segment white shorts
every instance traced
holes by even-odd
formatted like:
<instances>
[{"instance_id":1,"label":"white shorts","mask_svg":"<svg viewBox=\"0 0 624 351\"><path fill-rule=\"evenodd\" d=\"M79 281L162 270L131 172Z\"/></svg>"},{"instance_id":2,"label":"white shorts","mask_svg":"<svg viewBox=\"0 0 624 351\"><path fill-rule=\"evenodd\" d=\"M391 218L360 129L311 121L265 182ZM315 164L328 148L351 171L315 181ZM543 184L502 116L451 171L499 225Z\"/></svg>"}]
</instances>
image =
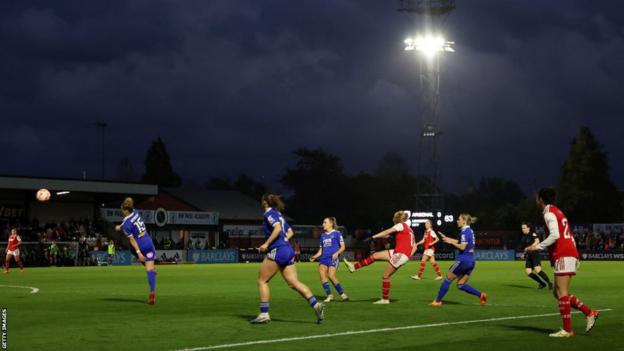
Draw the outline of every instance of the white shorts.
<instances>
[{"instance_id":1,"label":"white shorts","mask_svg":"<svg viewBox=\"0 0 624 351\"><path fill-rule=\"evenodd\" d=\"M15 249L17 250L7 250L7 255L11 255L15 257L19 257L20 256L20 252L19 249Z\"/></svg>"},{"instance_id":2,"label":"white shorts","mask_svg":"<svg viewBox=\"0 0 624 351\"><path fill-rule=\"evenodd\" d=\"M435 253L433 249L426 249L423 254L423 255L431 257L435 257L434 256Z\"/></svg>"},{"instance_id":3,"label":"white shorts","mask_svg":"<svg viewBox=\"0 0 624 351\"><path fill-rule=\"evenodd\" d=\"M555 275L561 275L559 276L568 275L575 275L577 270L579 266L579 260L574 257L561 257L555 261L554 267L554 271Z\"/></svg>"},{"instance_id":4,"label":"white shorts","mask_svg":"<svg viewBox=\"0 0 624 351\"><path fill-rule=\"evenodd\" d=\"M397 269L409 262L409 257L406 255L402 253L394 253L394 250L389 250L390 255L390 259L389 263L396 269Z\"/></svg>"}]
</instances>

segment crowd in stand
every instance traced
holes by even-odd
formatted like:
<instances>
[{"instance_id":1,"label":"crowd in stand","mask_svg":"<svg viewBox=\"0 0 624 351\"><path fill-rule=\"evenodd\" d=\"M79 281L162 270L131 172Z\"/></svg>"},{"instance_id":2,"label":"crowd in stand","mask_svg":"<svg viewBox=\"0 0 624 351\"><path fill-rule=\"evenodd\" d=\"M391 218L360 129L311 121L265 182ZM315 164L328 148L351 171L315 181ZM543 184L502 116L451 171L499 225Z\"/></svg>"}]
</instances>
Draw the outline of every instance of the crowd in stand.
<instances>
[{"instance_id":1,"label":"crowd in stand","mask_svg":"<svg viewBox=\"0 0 624 351\"><path fill-rule=\"evenodd\" d=\"M31 243L22 246L21 253L22 259L27 266L37 266L98 265L97 259L88 254L92 251L106 251L111 239L101 234L101 224L87 220L72 220L61 223L40 223L37 219L29 223L11 223L0 227L0 249L5 249L10 227L16 227L23 242ZM581 252L624 252L624 230L618 229L596 232L586 229L575 229L574 234L577 245ZM218 249L224 249L229 247L227 240L222 240L217 247L211 247L206 240L194 240L189 237L184 241L182 233L178 241L174 241L170 235L159 238L152 238L157 250L178 250L193 249L197 250ZM356 230L353 235L355 239L352 243L353 248L375 250L379 246L385 248L392 244L391 240L366 242L361 240L370 234L366 230ZM118 248L125 248L128 244L123 240L114 244ZM444 247L439 247L440 252L444 252Z\"/></svg>"},{"instance_id":2,"label":"crowd in stand","mask_svg":"<svg viewBox=\"0 0 624 351\"><path fill-rule=\"evenodd\" d=\"M109 240L102 236L96 223L88 220L71 220L67 222L57 223L41 223L36 219L31 222L12 223L5 226L3 238L8 237L9 228L16 227L23 242L28 244L21 245L20 253L25 265L38 266L94 265L98 263L88 255L89 251L104 249Z\"/></svg>"},{"instance_id":3,"label":"crowd in stand","mask_svg":"<svg viewBox=\"0 0 624 351\"><path fill-rule=\"evenodd\" d=\"M618 230L620 231L615 230L606 232L594 232L581 230L574 233L575 240L580 251L605 252L624 251L624 231Z\"/></svg>"}]
</instances>

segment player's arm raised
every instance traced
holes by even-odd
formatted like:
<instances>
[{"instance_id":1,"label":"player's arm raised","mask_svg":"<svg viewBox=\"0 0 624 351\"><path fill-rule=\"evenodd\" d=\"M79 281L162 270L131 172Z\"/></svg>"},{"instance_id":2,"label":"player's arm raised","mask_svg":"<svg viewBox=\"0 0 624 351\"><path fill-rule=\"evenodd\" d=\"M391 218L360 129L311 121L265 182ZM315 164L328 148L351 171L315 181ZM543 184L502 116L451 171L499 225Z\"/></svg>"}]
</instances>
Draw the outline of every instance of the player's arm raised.
<instances>
[{"instance_id":1,"label":"player's arm raised","mask_svg":"<svg viewBox=\"0 0 624 351\"><path fill-rule=\"evenodd\" d=\"M397 230L395 227L391 227L372 236L372 239L383 238L388 236L393 233L397 232Z\"/></svg>"}]
</instances>

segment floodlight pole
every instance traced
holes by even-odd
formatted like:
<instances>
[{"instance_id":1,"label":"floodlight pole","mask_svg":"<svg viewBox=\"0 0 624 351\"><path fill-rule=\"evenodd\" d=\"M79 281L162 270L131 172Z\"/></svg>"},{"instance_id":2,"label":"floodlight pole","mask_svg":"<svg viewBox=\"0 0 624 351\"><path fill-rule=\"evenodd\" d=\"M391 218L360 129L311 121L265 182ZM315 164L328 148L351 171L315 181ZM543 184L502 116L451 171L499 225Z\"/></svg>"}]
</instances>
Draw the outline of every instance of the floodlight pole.
<instances>
[{"instance_id":1,"label":"floodlight pole","mask_svg":"<svg viewBox=\"0 0 624 351\"><path fill-rule=\"evenodd\" d=\"M445 51L452 52L452 42L443 41L433 57L426 57L426 52L421 55L419 62L420 89L422 96L422 102L424 106L422 113L423 124L419 140L418 159L417 171L419 180L417 184L416 205L418 209L439 210L443 209L444 199L440 188L439 175L438 138L441 133L438 128L439 120L440 74L440 62L441 56ZM448 16L456 7L454 0L399 0L399 6L398 11L418 16L421 21L423 33L430 33L439 34L439 29ZM428 177L431 183L426 190L421 187L421 182ZM416 46L405 50L419 50ZM405 42L410 46L414 41Z\"/></svg>"}]
</instances>

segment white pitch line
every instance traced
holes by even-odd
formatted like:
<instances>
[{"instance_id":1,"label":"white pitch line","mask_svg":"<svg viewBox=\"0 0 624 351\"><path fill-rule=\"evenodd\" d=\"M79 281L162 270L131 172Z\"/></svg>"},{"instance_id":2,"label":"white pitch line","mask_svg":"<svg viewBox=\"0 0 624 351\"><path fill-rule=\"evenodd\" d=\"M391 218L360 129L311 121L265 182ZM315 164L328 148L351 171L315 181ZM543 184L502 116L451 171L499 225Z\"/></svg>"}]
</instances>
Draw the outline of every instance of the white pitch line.
<instances>
[{"instance_id":1,"label":"white pitch line","mask_svg":"<svg viewBox=\"0 0 624 351\"><path fill-rule=\"evenodd\" d=\"M39 288L26 286L22 286L4 285L0 285L0 287L16 288L20 288L31 289L31 293L33 294L39 292Z\"/></svg>"},{"instance_id":2,"label":"white pitch line","mask_svg":"<svg viewBox=\"0 0 624 351\"><path fill-rule=\"evenodd\" d=\"M374 333L398 331L402 330L417 329L444 326L491 322L498 321L511 320L526 319L544 317L559 316L559 313L549 313L547 314L542 314L504 317L463 321L426 324L384 328L353 331L349 331L334 333L295 337L276 339L251 341L238 343L215 345L201 347L181 349L174 351L199 351L217 349L230 348L242 346L247 346L305 340L327 338L333 337ZM600 312L605 312L612 311L612 309L601 309ZM571 312L574 314L581 312Z\"/></svg>"}]
</instances>

